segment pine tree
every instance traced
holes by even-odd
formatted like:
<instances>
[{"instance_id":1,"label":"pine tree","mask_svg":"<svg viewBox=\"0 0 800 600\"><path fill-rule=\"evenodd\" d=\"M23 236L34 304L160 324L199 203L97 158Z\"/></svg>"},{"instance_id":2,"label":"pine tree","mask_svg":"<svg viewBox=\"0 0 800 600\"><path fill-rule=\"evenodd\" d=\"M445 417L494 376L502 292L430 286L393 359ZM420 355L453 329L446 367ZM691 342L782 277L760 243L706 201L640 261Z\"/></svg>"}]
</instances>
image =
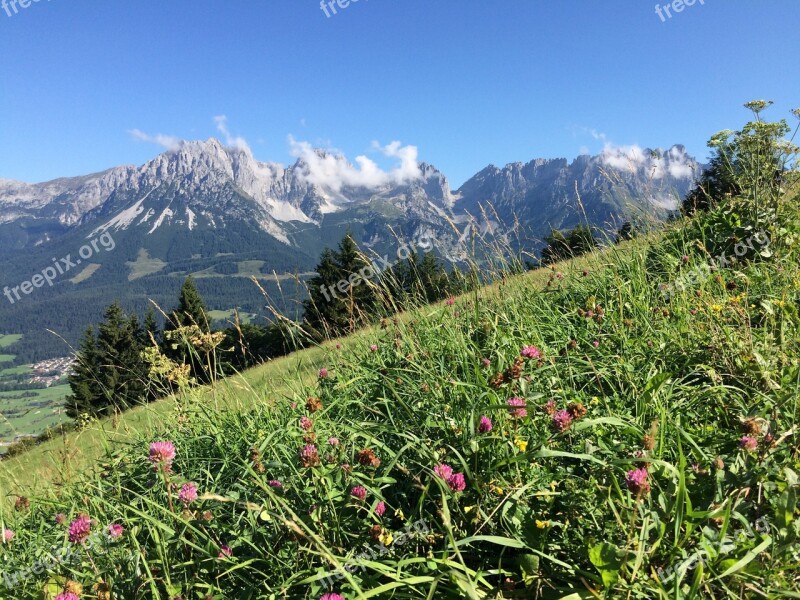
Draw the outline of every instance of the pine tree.
<instances>
[{"instance_id":1,"label":"pine tree","mask_svg":"<svg viewBox=\"0 0 800 600\"><path fill-rule=\"evenodd\" d=\"M173 311L171 315L174 327L186 327L194 325L198 326L202 332L206 333L210 332L210 321L205 304L199 293L192 277L188 276L182 286L180 293L178 307Z\"/></svg>"},{"instance_id":2,"label":"pine tree","mask_svg":"<svg viewBox=\"0 0 800 600\"><path fill-rule=\"evenodd\" d=\"M136 316L127 317L116 301L106 309L103 320L96 334L92 328L88 329L81 344L77 363L69 377L72 394L66 401L67 414L73 418L86 414L96 417L143 402L147 399L145 384L147 370L141 355L143 333Z\"/></svg>"},{"instance_id":3,"label":"pine tree","mask_svg":"<svg viewBox=\"0 0 800 600\"><path fill-rule=\"evenodd\" d=\"M97 377L99 370L100 360L94 328L90 326L86 331L80 345L76 360L68 379L72 394L66 397L65 402L66 413L70 418L75 419L84 414L94 415L96 411L96 402L102 395Z\"/></svg>"},{"instance_id":4,"label":"pine tree","mask_svg":"<svg viewBox=\"0 0 800 600\"><path fill-rule=\"evenodd\" d=\"M373 270L369 262L365 258L350 234L346 234L341 241L335 256L337 265L344 278L348 280L345 303L346 314L348 322L345 331L349 332L364 324L368 321L376 302L375 294L365 279Z\"/></svg>"},{"instance_id":5,"label":"pine tree","mask_svg":"<svg viewBox=\"0 0 800 600\"><path fill-rule=\"evenodd\" d=\"M351 236L347 233L340 242L337 251L325 249L316 268L316 275L308 281L309 298L304 302L304 320L307 326L318 339L337 336L350 332L368 321L376 304L375 294L365 279L370 277L374 269L361 253Z\"/></svg>"},{"instance_id":6,"label":"pine tree","mask_svg":"<svg viewBox=\"0 0 800 600\"><path fill-rule=\"evenodd\" d=\"M145 314L143 330L142 346L150 346L155 342L157 344L160 338L160 334L155 312L151 306L149 306Z\"/></svg>"},{"instance_id":7,"label":"pine tree","mask_svg":"<svg viewBox=\"0 0 800 600\"><path fill-rule=\"evenodd\" d=\"M322 339L327 331L335 335L341 327L346 326L346 310L343 298L337 288L338 283L343 280L343 274L337 264L335 254L331 249L326 248L321 255L320 261L316 268L316 275L309 279L307 286L310 297L303 303L304 309L304 320L308 328L317 333L317 338Z\"/></svg>"},{"instance_id":8,"label":"pine tree","mask_svg":"<svg viewBox=\"0 0 800 600\"><path fill-rule=\"evenodd\" d=\"M198 327L201 333L210 333L210 320L205 304L196 287L193 279L190 275L184 282L180 292L178 306L170 312L170 316L165 325L162 350L167 357L179 364L190 364L191 374L198 382L208 383L211 379L212 375L196 348L192 346L189 337L180 329Z\"/></svg>"}]
</instances>

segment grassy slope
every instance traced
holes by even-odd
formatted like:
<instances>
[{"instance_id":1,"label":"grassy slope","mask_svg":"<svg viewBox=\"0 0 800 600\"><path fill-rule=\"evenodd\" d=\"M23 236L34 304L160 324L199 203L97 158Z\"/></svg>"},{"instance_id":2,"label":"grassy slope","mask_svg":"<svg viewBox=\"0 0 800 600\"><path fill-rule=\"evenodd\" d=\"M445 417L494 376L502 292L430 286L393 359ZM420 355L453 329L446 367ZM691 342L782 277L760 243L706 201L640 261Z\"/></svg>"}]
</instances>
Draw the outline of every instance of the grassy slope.
<instances>
[{"instance_id":1,"label":"grassy slope","mask_svg":"<svg viewBox=\"0 0 800 600\"><path fill-rule=\"evenodd\" d=\"M11 494L30 495L47 489L50 484L67 482L91 467L94 462L110 448L158 431L162 428L164 416L174 411L175 399L169 398L149 405L136 408L113 419L104 419L82 431L70 433L60 438L46 442L19 456L0 462L0 488ZM207 389L202 396L217 406L249 411L265 395L272 399L290 395L292 391L314 379L333 343L329 343L320 348L310 348L256 367L220 383L217 390ZM540 289L547 280L550 271L540 270L515 277L517 285ZM369 328L340 341L345 346L354 346L373 336L376 328ZM562 270L572 271L585 268L594 258L583 257L558 266ZM490 286L480 292L488 297L497 297L499 286ZM405 320L413 318L417 310L399 317Z\"/></svg>"},{"instance_id":2,"label":"grassy slope","mask_svg":"<svg viewBox=\"0 0 800 600\"><path fill-rule=\"evenodd\" d=\"M515 597L586 597L586 588L634 598L749 597L755 593L799 592L790 552L796 545L797 427L799 389L797 306L800 272L796 263L746 265L706 277L665 304L656 284L673 280L707 258L679 234L655 252L641 241L560 268L561 278L542 271L515 278L457 300L455 307L424 307L383 331L374 327L346 340L344 353L328 347L299 353L222 383L212 392L147 407L19 459L8 463L2 486L27 485L23 477L37 470L41 487L57 506L37 498L33 514L10 517L20 539L5 568L26 564L24 546L57 543L63 534L39 528L55 508L71 514L86 510L102 524L119 519L132 531L114 551L149 549L148 564L171 576L171 588L158 577L129 569L126 561L98 555L99 568L122 593L143 589L187 597L235 589L241 598L319 598L324 571L352 561L376 527L392 555L371 561L366 571L336 584L349 598L395 594L399 598L496 596L507 575L519 586ZM213 525L203 525L194 514L174 512L144 459L149 435L168 435L179 448L174 477L197 482L204 495L198 510L214 510ZM299 425L307 396L319 394L325 408L311 417L323 464L303 470L297 456L309 436ZM400 532L405 519L423 518L434 531L398 549L386 535ZM559 432L545 409L548 398L561 410L578 402L589 412ZM524 361L519 374L495 386L493 373L510 369L526 343L542 348L543 360ZM465 474L465 490L455 495L430 471L442 461ZM79 487L46 485L84 472L102 455L101 472ZM702 550L702 567L668 582L658 572L697 558ZM365 446L374 447L382 460L376 469L355 464L354 452ZM527 398L527 417L515 420L505 405L509 395ZM625 478L644 463L646 489L637 494ZM743 424L754 429L758 448L751 452L739 447ZM475 433L479 415L490 414L495 426L489 436ZM366 486L369 501L362 506L349 496L354 484ZM229 541L233 547L232 568L216 554ZM257 446L266 470L255 472L251 447ZM390 507L376 524L375 503L380 497ZM342 450L331 450L325 441L331 434L341 438ZM319 366L332 368L332 379L316 381ZM280 492L269 488L272 477L284 482Z\"/></svg>"}]
</instances>

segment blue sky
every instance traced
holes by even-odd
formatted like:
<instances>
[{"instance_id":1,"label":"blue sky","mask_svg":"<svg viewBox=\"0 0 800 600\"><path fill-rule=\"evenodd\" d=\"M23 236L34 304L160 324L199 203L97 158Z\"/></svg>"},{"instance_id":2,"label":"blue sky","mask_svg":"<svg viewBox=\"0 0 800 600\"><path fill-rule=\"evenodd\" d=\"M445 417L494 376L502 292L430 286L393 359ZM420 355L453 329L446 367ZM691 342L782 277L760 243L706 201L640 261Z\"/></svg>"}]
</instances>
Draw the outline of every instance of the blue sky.
<instances>
[{"instance_id":1,"label":"blue sky","mask_svg":"<svg viewBox=\"0 0 800 600\"><path fill-rule=\"evenodd\" d=\"M373 141L417 146L419 158L442 169L455 187L486 165L599 152L605 144L665 147L680 142L701 159L707 156L706 140L718 130L741 126L748 116L741 104L762 97L777 102L765 116L792 119L788 111L800 105L800 82L796 66L800 50L800 3L796 0L705 0L661 20L652 0L359 0L327 17L316 0L208 0L132 1L42 0L0 12L0 177L32 182L94 172L121 164L142 164L164 149L130 132L187 139L224 138L214 118L225 114L230 135L243 137L259 160L292 163L288 137L341 151L351 159L363 153L388 168L394 161L374 151Z\"/></svg>"}]
</instances>

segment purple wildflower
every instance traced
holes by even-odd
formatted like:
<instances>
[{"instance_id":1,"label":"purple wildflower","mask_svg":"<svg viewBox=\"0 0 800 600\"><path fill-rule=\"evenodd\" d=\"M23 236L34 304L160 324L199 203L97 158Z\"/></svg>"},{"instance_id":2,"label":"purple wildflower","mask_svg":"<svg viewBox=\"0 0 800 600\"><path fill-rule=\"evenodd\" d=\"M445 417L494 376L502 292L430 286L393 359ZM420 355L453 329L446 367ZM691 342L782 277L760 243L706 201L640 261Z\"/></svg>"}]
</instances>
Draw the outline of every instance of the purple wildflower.
<instances>
[{"instance_id":1,"label":"purple wildflower","mask_svg":"<svg viewBox=\"0 0 800 600\"><path fill-rule=\"evenodd\" d=\"M491 419L487 416L483 415L480 419L478 427L478 432L482 434L488 433L492 431L493 425Z\"/></svg>"}]
</instances>

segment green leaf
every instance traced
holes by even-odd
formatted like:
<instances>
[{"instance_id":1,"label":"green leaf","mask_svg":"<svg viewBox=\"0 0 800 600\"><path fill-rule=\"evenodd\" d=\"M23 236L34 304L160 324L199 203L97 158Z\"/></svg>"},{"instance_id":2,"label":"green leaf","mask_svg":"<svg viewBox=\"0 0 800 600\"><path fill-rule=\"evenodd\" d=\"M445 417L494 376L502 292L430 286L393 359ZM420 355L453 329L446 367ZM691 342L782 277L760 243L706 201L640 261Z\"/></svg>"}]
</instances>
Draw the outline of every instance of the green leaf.
<instances>
[{"instance_id":1,"label":"green leaf","mask_svg":"<svg viewBox=\"0 0 800 600\"><path fill-rule=\"evenodd\" d=\"M589 549L589 557L592 564L596 567L602 578L606 588L610 588L619 580L619 572L625 562L620 557L620 551L614 546L606 542L602 542Z\"/></svg>"}]
</instances>

